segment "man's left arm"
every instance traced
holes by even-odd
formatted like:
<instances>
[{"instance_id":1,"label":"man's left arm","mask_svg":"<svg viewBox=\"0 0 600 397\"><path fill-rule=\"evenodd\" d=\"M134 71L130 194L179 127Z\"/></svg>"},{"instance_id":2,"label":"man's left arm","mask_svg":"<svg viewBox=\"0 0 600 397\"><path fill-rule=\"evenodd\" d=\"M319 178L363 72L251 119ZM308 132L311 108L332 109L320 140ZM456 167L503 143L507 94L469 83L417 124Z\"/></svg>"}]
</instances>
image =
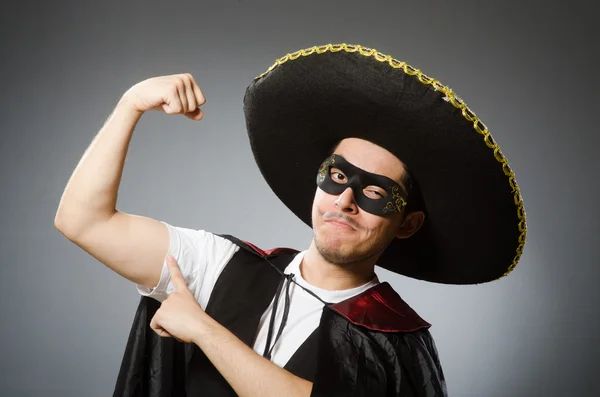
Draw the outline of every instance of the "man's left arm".
<instances>
[{"instance_id":1,"label":"man's left arm","mask_svg":"<svg viewBox=\"0 0 600 397\"><path fill-rule=\"evenodd\" d=\"M198 346L240 397L263 396L268 397L272 396L309 397L312 389L312 383L293 374L259 355L227 329L205 313L189 290L174 258L167 256L167 262L173 284L175 289L156 312L149 325L158 335L166 337L173 337L183 342L194 343Z\"/></svg>"}]
</instances>

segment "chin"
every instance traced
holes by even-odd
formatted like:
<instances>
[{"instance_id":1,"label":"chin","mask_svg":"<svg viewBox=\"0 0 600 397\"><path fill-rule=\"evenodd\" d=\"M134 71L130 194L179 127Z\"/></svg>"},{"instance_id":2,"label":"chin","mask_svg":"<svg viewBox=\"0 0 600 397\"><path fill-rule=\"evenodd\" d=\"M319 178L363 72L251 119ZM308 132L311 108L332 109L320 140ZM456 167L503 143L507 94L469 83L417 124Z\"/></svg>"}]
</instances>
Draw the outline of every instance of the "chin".
<instances>
[{"instance_id":1,"label":"chin","mask_svg":"<svg viewBox=\"0 0 600 397\"><path fill-rule=\"evenodd\" d=\"M314 233L314 238L315 246L320 255L330 263L342 266L363 261L371 256L369 253L366 253L358 247L357 242L352 239L344 238L343 235L322 232L320 233Z\"/></svg>"}]
</instances>

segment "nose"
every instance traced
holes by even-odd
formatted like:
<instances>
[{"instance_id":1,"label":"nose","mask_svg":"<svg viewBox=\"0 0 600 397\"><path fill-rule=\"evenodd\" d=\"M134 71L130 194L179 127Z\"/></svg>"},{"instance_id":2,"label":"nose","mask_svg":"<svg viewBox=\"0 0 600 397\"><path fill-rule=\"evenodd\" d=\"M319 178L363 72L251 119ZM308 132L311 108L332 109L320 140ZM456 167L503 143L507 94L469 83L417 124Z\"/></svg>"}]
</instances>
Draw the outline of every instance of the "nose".
<instances>
[{"instance_id":1,"label":"nose","mask_svg":"<svg viewBox=\"0 0 600 397\"><path fill-rule=\"evenodd\" d=\"M335 205L342 211L348 213L357 213L358 209L356 203L354 199L354 195L352 189L349 187L341 193L335 201Z\"/></svg>"}]
</instances>

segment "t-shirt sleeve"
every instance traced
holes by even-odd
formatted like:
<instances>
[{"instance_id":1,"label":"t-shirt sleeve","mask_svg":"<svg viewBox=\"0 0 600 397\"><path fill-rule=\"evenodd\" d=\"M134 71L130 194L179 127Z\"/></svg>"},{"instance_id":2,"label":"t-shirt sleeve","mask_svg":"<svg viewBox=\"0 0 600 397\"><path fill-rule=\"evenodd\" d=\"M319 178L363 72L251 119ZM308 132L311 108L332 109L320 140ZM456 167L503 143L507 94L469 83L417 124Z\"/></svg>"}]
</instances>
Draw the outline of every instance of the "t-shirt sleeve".
<instances>
[{"instance_id":1,"label":"t-shirt sleeve","mask_svg":"<svg viewBox=\"0 0 600 397\"><path fill-rule=\"evenodd\" d=\"M174 256L182 274L190 290L204 310L214 286L218 278L225 266L240 247L230 241L207 231L178 227L162 222L168 228L170 239L169 253ZM149 288L136 284L137 291L142 295L150 297L160 302L164 301L174 289L165 259L162 268L160 279L155 288Z\"/></svg>"}]
</instances>

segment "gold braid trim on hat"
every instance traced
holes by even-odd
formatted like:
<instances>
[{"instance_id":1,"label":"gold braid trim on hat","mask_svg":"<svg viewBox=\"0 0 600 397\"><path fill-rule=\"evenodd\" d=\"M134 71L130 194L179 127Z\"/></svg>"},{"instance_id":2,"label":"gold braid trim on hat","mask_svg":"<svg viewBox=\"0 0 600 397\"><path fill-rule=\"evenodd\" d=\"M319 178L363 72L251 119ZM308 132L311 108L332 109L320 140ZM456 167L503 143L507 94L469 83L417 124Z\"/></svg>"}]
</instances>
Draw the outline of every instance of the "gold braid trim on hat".
<instances>
[{"instance_id":1,"label":"gold braid trim on hat","mask_svg":"<svg viewBox=\"0 0 600 397\"><path fill-rule=\"evenodd\" d=\"M266 71L254 79L259 79L283 63L295 60L302 56L308 56L314 54L322 54L326 52L334 52L345 51L350 53L357 52L364 56L372 57L381 63L388 63L392 68L401 69L408 75L415 76L424 84L432 85L434 89L445 94L443 99L462 111L462 115L473 124L474 129L483 136L483 141L493 152L494 157L502 166L503 172L507 177L514 196L514 202L517 207L517 213L519 221L518 228L520 232L516 254L507 270L500 278L504 277L514 270L522 255L526 239L527 228L526 223L526 215L523 202L515 176L502 152L485 125L450 88L445 86L435 79L427 76L417 69L403 62L381 53L374 49L361 46L362 45L340 44L329 44L296 51L276 60L274 64Z\"/></svg>"}]
</instances>

